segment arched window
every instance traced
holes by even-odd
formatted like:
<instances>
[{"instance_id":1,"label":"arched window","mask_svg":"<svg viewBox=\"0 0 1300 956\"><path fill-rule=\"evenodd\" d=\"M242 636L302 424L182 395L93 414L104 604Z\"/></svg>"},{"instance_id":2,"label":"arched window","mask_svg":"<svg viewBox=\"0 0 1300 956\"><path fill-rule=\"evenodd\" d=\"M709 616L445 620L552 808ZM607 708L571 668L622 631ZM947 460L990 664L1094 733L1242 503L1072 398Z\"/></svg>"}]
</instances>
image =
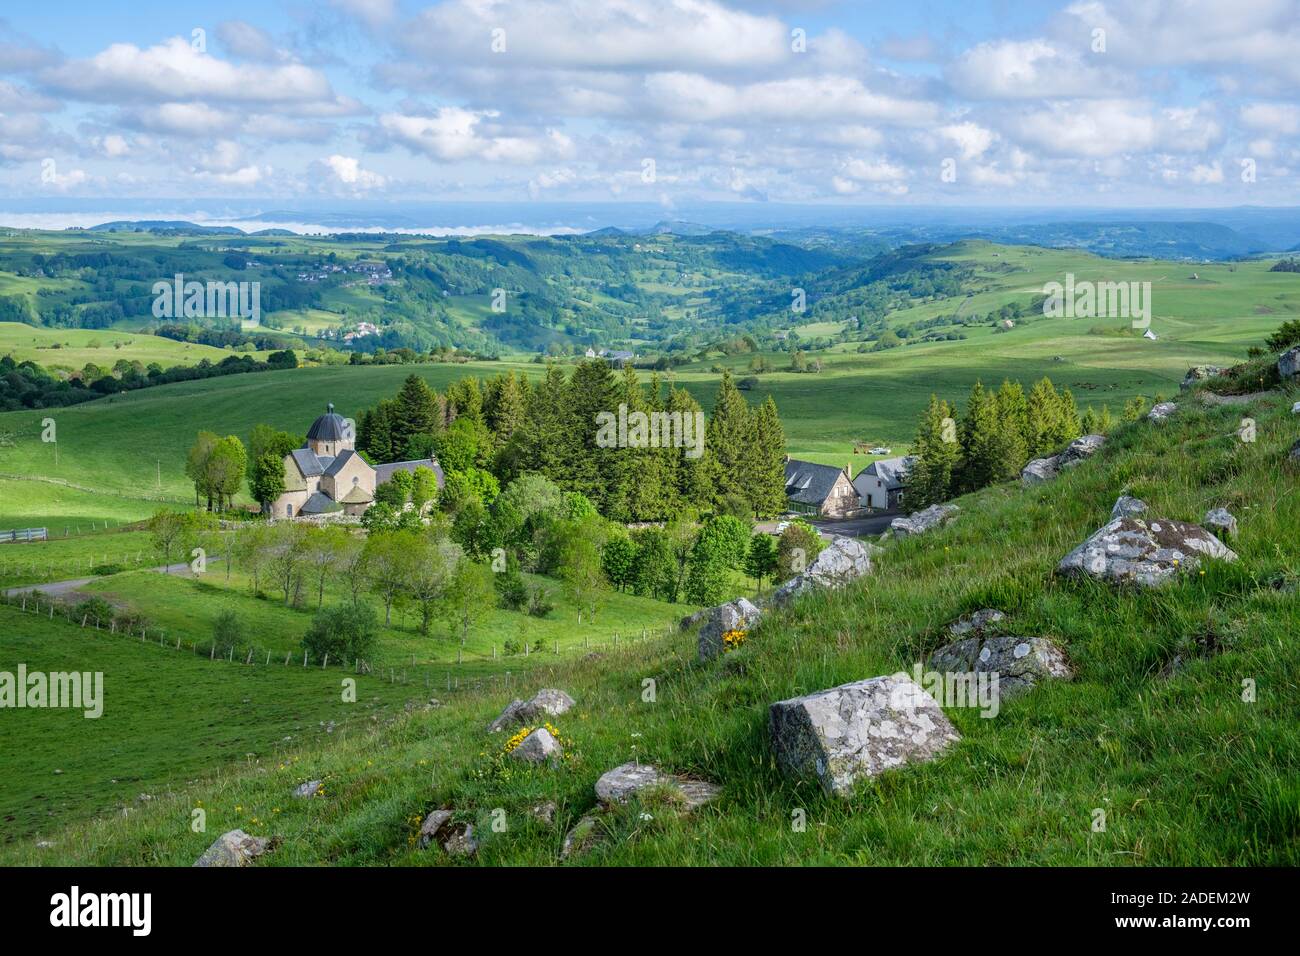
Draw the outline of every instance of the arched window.
<instances>
[{"instance_id":1,"label":"arched window","mask_svg":"<svg viewBox=\"0 0 1300 956\"><path fill-rule=\"evenodd\" d=\"M293 513L293 507L291 503L286 505L286 517L292 517Z\"/></svg>"}]
</instances>

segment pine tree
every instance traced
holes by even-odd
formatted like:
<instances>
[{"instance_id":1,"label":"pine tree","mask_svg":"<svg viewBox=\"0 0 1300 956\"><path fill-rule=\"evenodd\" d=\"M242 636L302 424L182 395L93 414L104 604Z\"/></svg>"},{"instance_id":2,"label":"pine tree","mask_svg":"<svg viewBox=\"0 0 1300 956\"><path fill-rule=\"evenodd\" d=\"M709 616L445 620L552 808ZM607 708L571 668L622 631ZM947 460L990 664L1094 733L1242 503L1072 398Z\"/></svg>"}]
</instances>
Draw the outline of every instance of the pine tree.
<instances>
[{"instance_id":1,"label":"pine tree","mask_svg":"<svg viewBox=\"0 0 1300 956\"><path fill-rule=\"evenodd\" d=\"M754 514L761 518L774 516L784 511L787 505L785 494L785 436L774 399L769 395L765 401L753 414L753 433L750 443L750 452L752 464L749 484L746 489Z\"/></svg>"},{"instance_id":2,"label":"pine tree","mask_svg":"<svg viewBox=\"0 0 1300 956\"><path fill-rule=\"evenodd\" d=\"M1044 377L1032 387L1028 396L1028 407L1030 427L1032 438L1027 449L1029 457L1038 458L1054 454L1061 449L1058 437L1062 430L1062 424L1060 420L1061 409L1059 397L1049 378Z\"/></svg>"},{"instance_id":3,"label":"pine tree","mask_svg":"<svg viewBox=\"0 0 1300 956\"><path fill-rule=\"evenodd\" d=\"M922 417L912 449L915 460L905 480L904 500L909 510L915 510L946 501L954 495L954 475L959 465L960 445L954 440L950 441L945 438L956 438L945 428L945 420L951 420L952 411L948 403L940 400L933 393L926 411Z\"/></svg>"},{"instance_id":4,"label":"pine tree","mask_svg":"<svg viewBox=\"0 0 1300 956\"><path fill-rule=\"evenodd\" d=\"M424 379L412 373L404 381L390 412L390 447L393 454L400 455L413 437L434 434L436 423L436 404L434 394Z\"/></svg>"},{"instance_id":5,"label":"pine tree","mask_svg":"<svg viewBox=\"0 0 1300 956\"><path fill-rule=\"evenodd\" d=\"M1002 463L999 478L1013 477L1017 475L1029 459L1025 436L1029 428L1028 405L1020 384L1005 379L996 396L996 404L999 432L999 452Z\"/></svg>"},{"instance_id":6,"label":"pine tree","mask_svg":"<svg viewBox=\"0 0 1300 956\"><path fill-rule=\"evenodd\" d=\"M962 421L961 436L962 455L961 484L962 490L971 491L984 487L999 479L1002 473L1001 440L995 396L984 389L981 382L977 381L971 391L965 416Z\"/></svg>"},{"instance_id":7,"label":"pine tree","mask_svg":"<svg viewBox=\"0 0 1300 956\"><path fill-rule=\"evenodd\" d=\"M1068 388L1063 388L1058 395L1058 405L1060 425L1060 430L1058 434L1058 445L1063 446L1079 437L1083 432L1077 405L1072 393Z\"/></svg>"},{"instance_id":8,"label":"pine tree","mask_svg":"<svg viewBox=\"0 0 1300 956\"><path fill-rule=\"evenodd\" d=\"M704 456L715 464L714 472L718 483L715 498L729 491L743 491L749 475L749 464L750 410L744 398L736 387L729 372L724 370L706 430Z\"/></svg>"}]
</instances>

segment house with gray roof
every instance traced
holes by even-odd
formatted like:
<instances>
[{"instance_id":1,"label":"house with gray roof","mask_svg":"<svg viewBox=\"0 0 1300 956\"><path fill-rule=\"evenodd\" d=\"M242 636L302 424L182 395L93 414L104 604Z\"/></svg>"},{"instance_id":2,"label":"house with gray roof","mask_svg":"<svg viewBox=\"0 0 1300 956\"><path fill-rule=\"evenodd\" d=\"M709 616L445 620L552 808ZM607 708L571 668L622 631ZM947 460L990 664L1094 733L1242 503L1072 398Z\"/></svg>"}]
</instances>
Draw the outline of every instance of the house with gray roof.
<instances>
[{"instance_id":1,"label":"house with gray roof","mask_svg":"<svg viewBox=\"0 0 1300 956\"><path fill-rule=\"evenodd\" d=\"M831 518L849 517L859 509L858 496L850 480L848 465L844 469L785 457L785 492L791 511Z\"/></svg>"},{"instance_id":2,"label":"house with gray roof","mask_svg":"<svg viewBox=\"0 0 1300 956\"><path fill-rule=\"evenodd\" d=\"M906 477L917 460L913 455L879 460L868 465L852 482L863 509L878 511L896 511L903 501Z\"/></svg>"}]
</instances>

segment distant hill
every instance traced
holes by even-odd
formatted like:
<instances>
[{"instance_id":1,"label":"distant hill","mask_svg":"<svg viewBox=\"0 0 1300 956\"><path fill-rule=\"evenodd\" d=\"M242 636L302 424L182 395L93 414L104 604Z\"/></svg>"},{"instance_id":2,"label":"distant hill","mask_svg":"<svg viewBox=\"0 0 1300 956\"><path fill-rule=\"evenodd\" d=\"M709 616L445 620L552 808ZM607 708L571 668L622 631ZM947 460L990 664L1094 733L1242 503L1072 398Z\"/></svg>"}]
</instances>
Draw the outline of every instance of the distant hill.
<instances>
[{"instance_id":1,"label":"distant hill","mask_svg":"<svg viewBox=\"0 0 1300 956\"><path fill-rule=\"evenodd\" d=\"M162 220L117 220L96 225L82 231L97 232L170 232L221 235L246 235L243 230L233 227L205 226L186 221Z\"/></svg>"}]
</instances>

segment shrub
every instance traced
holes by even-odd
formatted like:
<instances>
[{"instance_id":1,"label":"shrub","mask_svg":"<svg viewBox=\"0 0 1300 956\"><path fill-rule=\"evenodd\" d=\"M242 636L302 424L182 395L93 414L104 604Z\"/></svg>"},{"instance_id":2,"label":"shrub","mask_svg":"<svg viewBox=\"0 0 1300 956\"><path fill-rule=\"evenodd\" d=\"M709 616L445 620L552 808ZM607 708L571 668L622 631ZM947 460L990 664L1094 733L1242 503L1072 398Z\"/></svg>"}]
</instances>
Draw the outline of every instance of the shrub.
<instances>
[{"instance_id":1,"label":"shrub","mask_svg":"<svg viewBox=\"0 0 1300 956\"><path fill-rule=\"evenodd\" d=\"M73 608L72 615L75 622L80 624L84 619L86 626L96 626L107 627L113 621L115 612L111 604L101 598L93 597L82 601Z\"/></svg>"},{"instance_id":2,"label":"shrub","mask_svg":"<svg viewBox=\"0 0 1300 956\"><path fill-rule=\"evenodd\" d=\"M242 622L234 611L227 609L219 612L213 622L213 637L212 642L218 655L228 654L240 644L244 635Z\"/></svg>"},{"instance_id":3,"label":"shrub","mask_svg":"<svg viewBox=\"0 0 1300 956\"><path fill-rule=\"evenodd\" d=\"M517 560L511 556L508 560L505 570L496 574L494 580L500 606L505 609L517 611L523 610L529 602L529 591L520 571Z\"/></svg>"},{"instance_id":4,"label":"shrub","mask_svg":"<svg viewBox=\"0 0 1300 956\"><path fill-rule=\"evenodd\" d=\"M123 611L115 616L113 620L113 626L117 631L135 635L145 631L153 626L151 621L145 616L135 611Z\"/></svg>"},{"instance_id":5,"label":"shrub","mask_svg":"<svg viewBox=\"0 0 1300 956\"><path fill-rule=\"evenodd\" d=\"M778 543L778 575L782 581L799 573L812 563L825 545L823 541L811 525L801 520L795 520L790 523L780 536Z\"/></svg>"},{"instance_id":6,"label":"shrub","mask_svg":"<svg viewBox=\"0 0 1300 956\"><path fill-rule=\"evenodd\" d=\"M535 587L530 590L527 613L532 617L545 618L554 608L554 604L551 599L550 592L540 587Z\"/></svg>"},{"instance_id":7,"label":"shrub","mask_svg":"<svg viewBox=\"0 0 1300 956\"><path fill-rule=\"evenodd\" d=\"M316 614L302 641L303 648L316 660L324 660L326 654L341 663L348 658L355 659L364 657L372 651L376 640L377 619L374 611L367 603L345 604L324 608Z\"/></svg>"},{"instance_id":8,"label":"shrub","mask_svg":"<svg viewBox=\"0 0 1300 956\"><path fill-rule=\"evenodd\" d=\"M91 573L96 576L105 576L112 575L124 572L127 569L122 565L110 563L111 564L102 564L92 567Z\"/></svg>"}]
</instances>

